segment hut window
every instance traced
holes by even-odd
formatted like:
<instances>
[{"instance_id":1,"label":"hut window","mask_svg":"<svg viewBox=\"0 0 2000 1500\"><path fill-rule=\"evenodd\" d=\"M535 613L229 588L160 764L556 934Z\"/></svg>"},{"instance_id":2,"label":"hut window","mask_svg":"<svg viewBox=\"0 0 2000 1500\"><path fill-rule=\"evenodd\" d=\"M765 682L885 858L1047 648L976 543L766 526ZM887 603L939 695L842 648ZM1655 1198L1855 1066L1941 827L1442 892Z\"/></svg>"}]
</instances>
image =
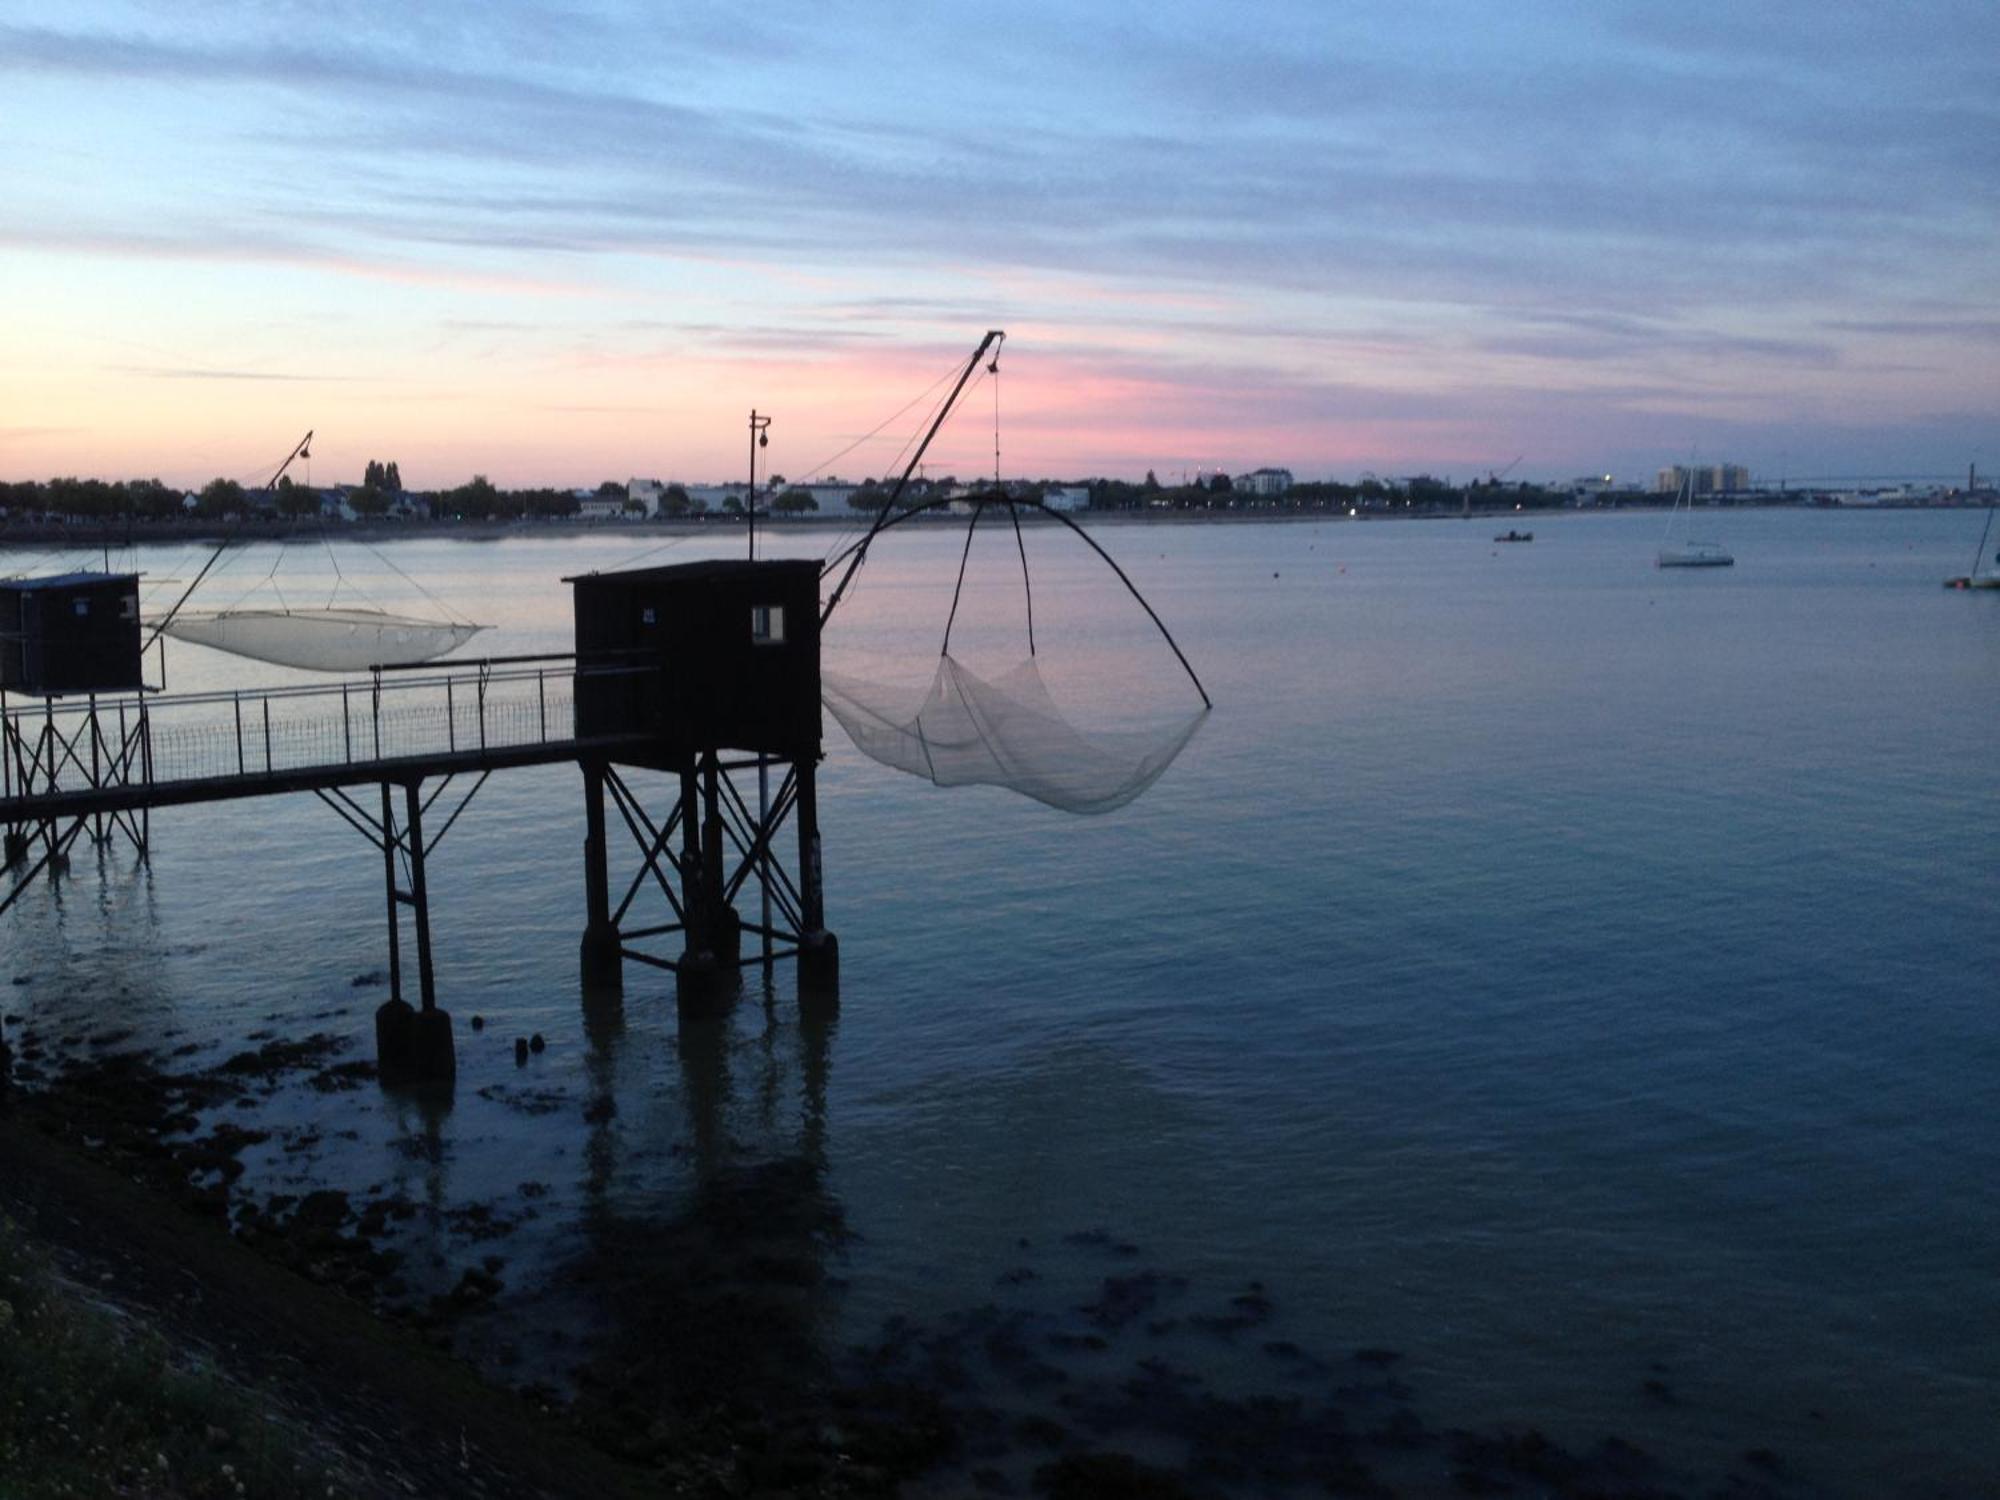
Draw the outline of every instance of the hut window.
<instances>
[{"instance_id":1,"label":"hut window","mask_svg":"<svg viewBox=\"0 0 2000 1500\"><path fill-rule=\"evenodd\" d=\"M74 600L74 613L79 617L87 617L90 611L88 598L79 597Z\"/></svg>"},{"instance_id":2,"label":"hut window","mask_svg":"<svg viewBox=\"0 0 2000 1500\"><path fill-rule=\"evenodd\" d=\"M759 605L752 608L751 615L751 637L754 644L782 644L785 638L784 625L784 611L782 606Z\"/></svg>"},{"instance_id":3,"label":"hut window","mask_svg":"<svg viewBox=\"0 0 2000 1500\"><path fill-rule=\"evenodd\" d=\"M124 621L135 621L138 617L138 600L136 595L126 595L120 597L120 619Z\"/></svg>"}]
</instances>

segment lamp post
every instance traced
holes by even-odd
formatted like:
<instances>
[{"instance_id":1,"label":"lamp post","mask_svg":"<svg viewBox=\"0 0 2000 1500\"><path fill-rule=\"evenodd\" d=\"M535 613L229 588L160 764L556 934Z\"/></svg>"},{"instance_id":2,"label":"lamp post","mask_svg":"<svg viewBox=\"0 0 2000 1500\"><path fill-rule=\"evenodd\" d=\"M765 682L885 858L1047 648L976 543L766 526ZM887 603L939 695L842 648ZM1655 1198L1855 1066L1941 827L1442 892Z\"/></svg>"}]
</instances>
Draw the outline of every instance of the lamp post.
<instances>
[{"instance_id":1,"label":"lamp post","mask_svg":"<svg viewBox=\"0 0 2000 1500\"><path fill-rule=\"evenodd\" d=\"M749 417L750 448L749 485L747 500L748 528L748 556L750 561L755 561L755 506L757 453L759 448L768 446L768 429L771 419L768 415L761 416L753 409Z\"/></svg>"},{"instance_id":2,"label":"lamp post","mask_svg":"<svg viewBox=\"0 0 2000 1500\"><path fill-rule=\"evenodd\" d=\"M759 415L754 408L749 417L749 489L747 499L748 533L748 560L755 562L755 511L757 455L759 448L768 446L769 415ZM767 977L772 957L768 848L762 858L765 867L759 870L759 887L761 902L761 950ZM761 751L758 758L758 812L760 829L767 823L769 802L768 767Z\"/></svg>"}]
</instances>

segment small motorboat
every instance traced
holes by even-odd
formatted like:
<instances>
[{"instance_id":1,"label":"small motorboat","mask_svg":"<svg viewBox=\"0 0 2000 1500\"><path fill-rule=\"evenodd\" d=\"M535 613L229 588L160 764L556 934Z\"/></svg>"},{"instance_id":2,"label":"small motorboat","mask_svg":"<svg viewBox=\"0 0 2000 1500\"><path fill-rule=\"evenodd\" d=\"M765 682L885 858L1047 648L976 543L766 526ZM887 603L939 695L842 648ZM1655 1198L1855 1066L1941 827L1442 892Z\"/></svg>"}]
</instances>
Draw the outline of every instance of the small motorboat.
<instances>
[{"instance_id":1,"label":"small motorboat","mask_svg":"<svg viewBox=\"0 0 2000 1500\"><path fill-rule=\"evenodd\" d=\"M1525 543L1532 542L1534 538L1532 532L1524 532L1511 529L1506 532L1495 536L1493 540L1497 543Z\"/></svg>"}]
</instances>

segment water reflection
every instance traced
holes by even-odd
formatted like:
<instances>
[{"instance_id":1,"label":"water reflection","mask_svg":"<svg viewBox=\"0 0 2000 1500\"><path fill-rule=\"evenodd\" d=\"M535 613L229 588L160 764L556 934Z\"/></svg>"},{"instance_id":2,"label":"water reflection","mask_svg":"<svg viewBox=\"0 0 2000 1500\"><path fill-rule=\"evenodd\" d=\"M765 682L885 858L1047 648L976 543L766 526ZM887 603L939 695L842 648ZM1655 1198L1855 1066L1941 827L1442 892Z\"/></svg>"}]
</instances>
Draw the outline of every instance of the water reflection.
<instances>
[{"instance_id":1,"label":"water reflection","mask_svg":"<svg viewBox=\"0 0 2000 1500\"><path fill-rule=\"evenodd\" d=\"M674 1032L676 1093L665 1113L678 1127L665 1156L680 1168L639 1194L615 1190L623 1171L656 1171L646 1129L621 1132L615 1090L622 1052L631 1044L615 1002L594 999L586 1008L590 1128L583 1156L580 1252L556 1272L556 1281L587 1289L601 1336L574 1377L581 1413L620 1441L650 1444L699 1422L719 1403L773 1414L801 1404L828 1364L819 1333L826 1324L827 1256L846 1238L842 1206L826 1191L826 1097L837 1017L832 1007L781 1003L762 974L746 969L744 991L724 1010L682 1013ZM790 1118L784 1104L798 1090L798 1113Z\"/></svg>"}]
</instances>

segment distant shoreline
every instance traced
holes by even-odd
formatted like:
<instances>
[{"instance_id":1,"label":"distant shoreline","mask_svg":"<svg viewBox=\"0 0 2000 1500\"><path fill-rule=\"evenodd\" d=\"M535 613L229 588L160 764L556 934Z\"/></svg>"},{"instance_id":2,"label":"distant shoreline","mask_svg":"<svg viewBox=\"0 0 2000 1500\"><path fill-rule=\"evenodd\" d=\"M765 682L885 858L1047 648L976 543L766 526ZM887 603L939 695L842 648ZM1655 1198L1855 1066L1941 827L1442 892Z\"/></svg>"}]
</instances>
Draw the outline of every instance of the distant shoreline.
<instances>
[{"instance_id":1,"label":"distant shoreline","mask_svg":"<svg viewBox=\"0 0 2000 1500\"><path fill-rule=\"evenodd\" d=\"M123 546L142 543L256 543L332 537L379 541L444 538L468 541L498 541L517 537L682 536L742 531L743 517L730 515L701 518L605 520L522 518L507 520L398 520L334 521L255 519L219 526L208 520L101 523L96 521L0 523L0 546ZM1514 521L1669 509L1673 496L1624 499L1614 505L1580 507L1476 508L1468 515L1455 508L1344 513L1338 509L1120 510L1074 512L1066 518L1086 526L1150 524L1202 525L1292 523L1321 521L1392 522ZM1904 504L1851 507L1790 499L1731 502L1708 510L1835 510L1978 509L1977 505ZM758 518L767 533L844 529L865 523L868 517L858 512ZM919 524L944 525L966 518L942 510L913 518ZM1028 506L1022 521L1047 525L1051 519Z\"/></svg>"}]
</instances>

